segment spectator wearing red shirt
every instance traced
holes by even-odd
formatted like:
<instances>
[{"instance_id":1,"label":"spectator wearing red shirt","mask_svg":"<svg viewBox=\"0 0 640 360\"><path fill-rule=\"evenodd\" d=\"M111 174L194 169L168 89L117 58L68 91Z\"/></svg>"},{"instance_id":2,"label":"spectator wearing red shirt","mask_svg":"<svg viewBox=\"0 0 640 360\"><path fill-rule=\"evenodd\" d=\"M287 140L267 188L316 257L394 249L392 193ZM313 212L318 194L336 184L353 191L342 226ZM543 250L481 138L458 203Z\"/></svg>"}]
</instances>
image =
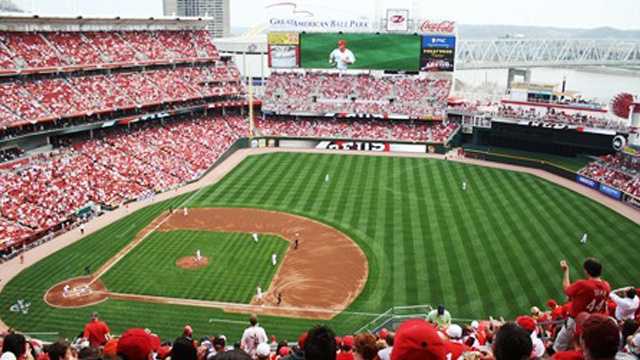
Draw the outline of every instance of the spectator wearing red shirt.
<instances>
[{"instance_id":1,"label":"spectator wearing red shirt","mask_svg":"<svg viewBox=\"0 0 640 360\"><path fill-rule=\"evenodd\" d=\"M342 340L342 341L340 345L340 351L337 355L337 360L354 360L354 354L353 350L354 340L353 336L345 336Z\"/></svg>"},{"instance_id":2,"label":"spectator wearing red shirt","mask_svg":"<svg viewBox=\"0 0 640 360\"><path fill-rule=\"evenodd\" d=\"M90 322L86 324L84 330L83 334L83 338L87 339L92 347L96 348L104 345L111 337L109 328L105 322L99 320L97 312L92 313Z\"/></svg>"},{"instance_id":3,"label":"spectator wearing red shirt","mask_svg":"<svg viewBox=\"0 0 640 360\"><path fill-rule=\"evenodd\" d=\"M556 352L564 351L568 350L575 333L575 318L581 312L606 314L610 288L609 284L600 278L602 273L602 266L595 258L587 258L583 265L584 272L587 278L571 283L569 273L569 267L565 259L560 262L561 269L563 270L563 288L565 293L570 299L572 304L569 310L567 321L560 331L554 343L553 347Z\"/></svg>"}]
</instances>

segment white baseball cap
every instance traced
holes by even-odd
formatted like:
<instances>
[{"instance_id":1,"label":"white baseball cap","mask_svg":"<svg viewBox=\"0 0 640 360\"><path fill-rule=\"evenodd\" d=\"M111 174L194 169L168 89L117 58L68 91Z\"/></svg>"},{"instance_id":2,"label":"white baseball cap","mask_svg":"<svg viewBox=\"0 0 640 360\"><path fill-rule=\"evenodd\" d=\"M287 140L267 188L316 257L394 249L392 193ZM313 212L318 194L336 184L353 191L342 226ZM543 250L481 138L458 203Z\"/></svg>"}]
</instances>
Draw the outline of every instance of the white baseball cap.
<instances>
[{"instance_id":1,"label":"white baseball cap","mask_svg":"<svg viewBox=\"0 0 640 360\"><path fill-rule=\"evenodd\" d=\"M462 337L462 329L459 325L455 324L452 324L447 328L446 333L449 338L458 339Z\"/></svg>"},{"instance_id":2,"label":"white baseball cap","mask_svg":"<svg viewBox=\"0 0 640 360\"><path fill-rule=\"evenodd\" d=\"M271 351L271 347L266 343L263 343L259 344L256 350L256 354L257 356L266 357L270 355Z\"/></svg>"}]
</instances>

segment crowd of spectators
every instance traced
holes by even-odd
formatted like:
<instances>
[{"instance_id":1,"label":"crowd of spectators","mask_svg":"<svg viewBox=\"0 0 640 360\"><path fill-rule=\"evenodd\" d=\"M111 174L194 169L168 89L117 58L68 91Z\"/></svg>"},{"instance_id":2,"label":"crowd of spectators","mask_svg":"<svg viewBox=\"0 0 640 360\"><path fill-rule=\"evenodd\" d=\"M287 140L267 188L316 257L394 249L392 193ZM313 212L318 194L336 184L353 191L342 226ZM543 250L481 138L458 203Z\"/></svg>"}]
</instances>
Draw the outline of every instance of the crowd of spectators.
<instances>
[{"instance_id":1,"label":"crowd of spectators","mask_svg":"<svg viewBox=\"0 0 640 360\"><path fill-rule=\"evenodd\" d=\"M219 54L206 31L110 31L36 32L8 31L0 32L0 70L20 70L36 68L61 68L116 64L120 63L169 62L192 61L196 59L219 59Z\"/></svg>"},{"instance_id":2,"label":"crowd of spectators","mask_svg":"<svg viewBox=\"0 0 640 360\"><path fill-rule=\"evenodd\" d=\"M552 109L547 113L543 115L538 114L534 109L526 110L509 106L501 106L498 110L498 115L505 118L543 122L558 124L570 125L587 128L609 129L618 131L627 130L628 127L627 122L618 120L610 119L604 116L600 117L578 113L570 114Z\"/></svg>"},{"instance_id":3,"label":"crowd of spectators","mask_svg":"<svg viewBox=\"0 0 640 360\"><path fill-rule=\"evenodd\" d=\"M126 330L119 336L112 335L110 327L94 313L82 332L73 342L60 341L46 346L36 340L28 340L22 335L11 331L3 335L2 360L77 360L342 360L518 360L541 359L566 360L634 360L640 359L639 296L634 286L612 290L603 276L603 266L597 259L587 258L581 267L585 277L572 282L567 262L561 260L562 288L567 300L563 305L551 299L547 302L548 309L544 311L535 306L526 314L509 321L489 319L467 323L456 323L444 306L440 305L426 316L403 320L396 329L382 328L373 332L337 334L327 325L317 325L300 334L295 342L277 338L261 326L256 315L251 315L242 336L232 340L223 334L196 337L190 324L185 325L174 340L163 340L149 329L133 328ZM203 332L212 330L198 329Z\"/></svg>"},{"instance_id":4,"label":"crowd of spectators","mask_svg":"<svg viewBox=\"0 0 640 360\"><path fill-rule=\"evenodd\" d=\"M268 79L264 96L263 110L283 114L301 113L318 114L346 113L357 114L373 114L416 119L428 117L443 118L446 112L451 83L448 79L423 76L359 74L342 74L319 72L273 72Z\"/></svg>"},{"instance_id":5,"label":"crowd of spectators","mask_svg":"<svg viewBox=\"0 0 640 360\"><path fill-rule=\"evenodd\" d=\"M14 126L18 124L50 120L96 113L143 107L149 105L182 101L215 96L239 96L244 94L245 90L239 79L239 72L232 63L219 62L211 64L151 70L141 72L136 71L90 74L59 74L55 77L39 78L13 78L0 84L0 128Z\"/></svg>"},{"instance_id":6,"label":"crowd of spectators","mask_svg":"<svg viewBox=\"0 0 640 360\"><path fill-rule=\"evenodd\" d=\"M415 121L403 120L399 121L372 119L340 118L271 117L264 118L256 118L255 123L260 134L267 136L307 137L318 138L322 137L367 140L396 140L422 142L444 143L458 130L459 125L455 123L432 122L419 120Z\"/></svg>"},{"instance_id":7,"label":"crowd of spectators","mask_svg":"<svg viewBox=\"0 0 640 360\"><path fill-rule=\"evenodd\" d=\"M579 174L588 177L637 197L640 197L640 157L618 153L614 155L606 155L599 157L597 161L592 162L578 172Z\"/></svg>"},{"instance_id":8,"label":"crowd of spectators","mask_svg":"<svg viewBox=\"0 0 640 360\"><path fill-rule=\"evenodd\" d=\"M134 129L109 130L95 135L95 139L74 141L49 153L32 156L24 166L0 172L0 242L18 241L33 234L45 231L70 219L77 210L89 203L112 206L150 194L167 190L198 178L225 152L234 141L248 132L246 121L240 116L202 117L184 121L171 121L162 126L156 124L139 126Z\"/></svg>"}]
</instances>

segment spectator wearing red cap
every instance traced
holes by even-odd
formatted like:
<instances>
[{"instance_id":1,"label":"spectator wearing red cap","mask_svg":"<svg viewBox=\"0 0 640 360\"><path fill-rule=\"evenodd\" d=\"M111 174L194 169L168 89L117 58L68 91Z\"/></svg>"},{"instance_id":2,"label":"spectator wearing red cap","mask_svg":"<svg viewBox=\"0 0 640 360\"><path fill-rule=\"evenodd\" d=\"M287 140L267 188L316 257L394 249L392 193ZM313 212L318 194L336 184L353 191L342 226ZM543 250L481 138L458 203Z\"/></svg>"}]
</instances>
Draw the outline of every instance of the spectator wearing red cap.
<instances>
[{"instance_id":1,"label":"spectator wearing red cap","mask_svg":"<svg viewBox=\"0 0 640 360\"><path fill-rule=\"evenodd\" d=\"M109 341L111 337L109 328L106 323L100 320L97 312L93 312L90 321L85 326L83 334L83 338L87 339L89 342L91 347L97 347L104 346L108 340Z\"/></svg>"},{"instance_id":2,"label":"spectator wearing red cap","mask_svg":"<svg viewBox=\"0 0 640 360\"><path fill-rule=\"evenodd\" d=\"M597 313L606 313L606 309L607 301L609 297L610 287L608 283L600 278L602 273L602 266L595 258L587 258L583 265L586 279L579 280L572 284L570 280L569 267L565 259L560 262L561 269L563 270L563 288L565 293L571 300L571 306L569 312L569 317L557 336L553 347L556 352L568 350L571 342L574 336L575 328L575 318L580 312Z\"/></svg>"},{"instance_id":3,"label":"spectator wearing red cap","mask_svg":"<svg viewBox=\"0 0 640 360\"><path fill-rule=\"evenodd\" d=\"M533 349L530 335L521 327L513 323L506 323L500 327L495 336L492 348L494 354L495 360L524 360L529 359Z\"/></svg>"},{"instance_id":4,"label":"spectator wearing red cap","mask_svg":"<svg viewBox=\"0 0 640 360\"><path fill-rule=\"evenodd\" d=\"M346 46L348 45L344 39L340 39L338 42L338 48L334 49L330 54L329 59L329 63L334 66L339 70L347 70L349 65L353 64L356 60L355 56Z\"/></svg>"},{"instance_id":5,"label":"spectator wearing red cap","mask_svg":"<svg viewBox=\"0 0 640 360\"><path fill-rule=\"evenodd\" d=\"M431 325L425 321L420 319L414 319L403 322L397 330L394 342L394 347L391 356L391 360L445 360L446 356L446 350L443 339L439 335L436 329Z\"/></svg>"},{"instance_id":6,"label":"spectator wearing red cap","mask_svg":"<svg viewBox=\"0 0 640 360\"><path fill-rule=\"evenodd\" d=\"M516 324L525 330L530 336L532 343L533 349L531 354L531 358L539 358L543 356L545 352L545 347L543 342L538 336L537 324L536 320L529 316L519 316L516 320Z\"/></svg>"},{"instance_id":7,"label":"spectator wearing red cap","mask_svg":"<svg viewBox=\"0 0 640 360\"><path fill-rule=\"evenodd\" d=\"M640 299L637 295L635 287L626 287L612 291L609 295L612 301L616 304L615 311L615 317L618 321L622 321L635 318L635 311L639 308L640 304Z\"/></svg>"},{"instance_id":8,"label":"spectator wearing red cap","mask_svg":"<svg viewBox=\"0 0 640 360\"><path fill-rule=\"evenodd\" d=\"M249 319L250 325L249 327L245 329L241 340L241 349L243 350L253 358L257 357L256 356L256 351L259 344L268 342L268 338L266 333L264 329L258 324L257 315L251 315Z\"/></svg>"},{"instance_id":9,"label":"spectator wearing red cap","mask_svg":"<svg viewBox=\"0 0 640 360\"><path fill-rule=\"evenodd\" d=\"M353 349L354 341L354 337L349 335L350 336L344 336L340 344L340 350L337 355L337 360L354 360L354 354Z\"/></svg>"},{"instance_id":10,"label":"spectator wearing red cap","mask_svg":"<svg viewBox=\"0 0 640 360\"><path fill-rule=\"evenodd\" d=\"M123 333L118 341L117 352L118 356L123 360L153 360L153 353L159 350L160 346L160 340L157 336L153 336L142 328L132 328Z\"/></svg>"}]
</instances>

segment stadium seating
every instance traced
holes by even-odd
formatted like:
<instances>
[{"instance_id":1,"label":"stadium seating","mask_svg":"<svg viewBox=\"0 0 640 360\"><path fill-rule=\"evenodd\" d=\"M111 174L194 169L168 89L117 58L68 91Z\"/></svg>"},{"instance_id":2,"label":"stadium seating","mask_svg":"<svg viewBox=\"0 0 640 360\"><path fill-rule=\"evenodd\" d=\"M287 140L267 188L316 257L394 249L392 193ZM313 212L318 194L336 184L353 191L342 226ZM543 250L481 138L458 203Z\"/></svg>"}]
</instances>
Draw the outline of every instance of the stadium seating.
<instances>
[{"instance_id":1,"label":"stadium seating","mask_svg":"<svg viewBox=\"0 0 640 360\"><path fill-rule=\"evenodd\" d=\"M151 62L155 63L184 62L199 59L217 60L220 56L206 31L129 31L63 32L6 32L0 32L0 70L9 70L47 68L56 68Z\"/></svg>"},{"instance_id":2,"label":"stadium seating","mask_svg":"<svg viewBox=\"0 0 640 360\"><path fill-rule=\"evenodd\" d=\"M443 143L455 133L460 126L454 123L445 124L420 121L399 121L364 119L303 118L281 117L270 117L266 118L257 118L255 122L257 128L262 135L269 136L312 137L324 137L354 139L397 140L407 141Z\"/></svg>"},{"instance_id":3,"label":"stadium seating","mask_svg":"<svg viewBox=\"0 0 640 360\"><path fill-rule=\"evenodd\" d=\"M83 75L71 74L45 78L14 78L0 84L0 128L51 119L55 119L80 115L90 112L94 113L171 102L214 96L240 96L246 92L239 80L239 74L234 65L221 63L199 66L179 67L175 69L163 69L140 72L136 71L120 72L109 74Z\"/></svg>"},{"instance_id":4,"label":"stadium seating","mask_svg":"<svg viewBox=\"0 0 640 360\"><path fill-rule=\"evenodd\" d=\"M640 197L640 158L617 154L615 155L607 155L600 157L597 161L590 163L584 168L579 171L579 174L588 177L637 197Z\"/></svg>"},{"instance_id":5,"label":"stadium seating","mask_svg":"<svg viewBox=\"0 0 640 360\"><path fill-rule=\"evenodd\" d=\"M428 117L442 118L445 114L451 82L447 80L414 76L378 76L370 74L343 74L316 72L291 72L283 73L275 72L270 75L265 92L263 110L281 114L306 113L319 115L338 113L371 114L388 117L401 117L414 119Z\"/></svg>"},{"instance_id":6,"label":"stadium seating","mask_svg":"<svg viewBox=\"0 0 640 360\"><path fill-rule=\"evenodd\" d=\"M506 118L544 122L560 124L572 125L580 127L598 128L616 130L626 130L628 126L626 122L609 119L605 117L597 117L578 113L572 114L567 114L561 111L552 111L544 115L539 115L533 110L528 110L516 109L509 106L501 106L498 111L498 115Z\"/></svg>"},{"instance_id":7,"label":"stadium seating","mask_svg":"<svg viewBox=\"0 0 640 360\"><path fill-rule=\"evenodd\" d=\"M16 169L0 172L0 240L12 238L17 233L26 236L51 228L70 218L76 210L91 202L104 205L114 206L150 193L164 191L199 178L234 141L248 132L246 121L237 115L222 118L202 117L180 122L171 122L164 126L156 124L141 126L130 132L124 130L108 131L91 140L81 141L60 148L49 154L32 157L28 163Z\"/></svg>"}]
</instances>

